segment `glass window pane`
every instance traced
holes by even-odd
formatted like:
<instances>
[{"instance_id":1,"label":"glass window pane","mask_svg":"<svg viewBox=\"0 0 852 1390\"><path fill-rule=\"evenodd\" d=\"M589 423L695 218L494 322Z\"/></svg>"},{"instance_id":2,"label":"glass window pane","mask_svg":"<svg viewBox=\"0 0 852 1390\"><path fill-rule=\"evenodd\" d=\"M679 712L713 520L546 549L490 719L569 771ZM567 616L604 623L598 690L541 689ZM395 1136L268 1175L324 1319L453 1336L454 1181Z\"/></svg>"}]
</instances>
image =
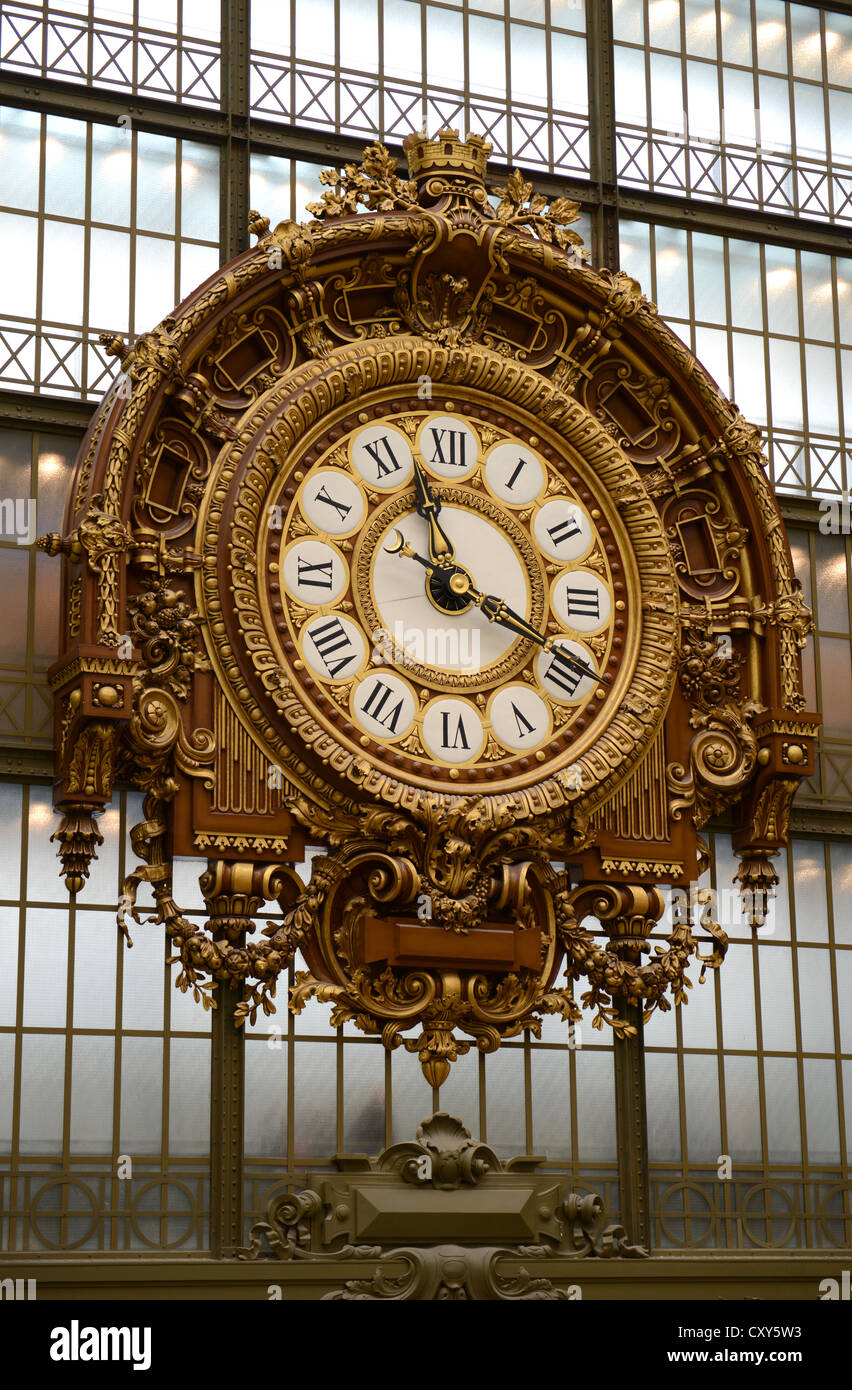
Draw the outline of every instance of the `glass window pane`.
<instances>
[{"instance_id":1,"label":"glass window pane","mask_svg":"<svg viewBox=\"0 0 852 1390\"><path fill-rule=\"evenodd\" d=\"M735 1163L758 1163L762 1156L762 1143L760 1123L761 1108L757 1072L757 1058L731 1055L725 1057L725 1084L726 1146Z\"/></svg>"},{"instance_id":2,"label":"glass window pane","mask_svg":"<svg viewBox=\"0 0 852 1390\"><path fill-rule=\"evenodd\" d=\"M160 1153L162 1146L162 1088L163 1038L123 1037L121 1049L120 1151L135 1156L153 1156Z\"/></svg>"},{"instance_id":3,"label":"glass window pane","mask_svg":"<svg viewBox=\"0 0 852 1390\"><path fill-rule=\"evenodd\" d=\"M834 920L834 939L837 944L852 945L852 913L847 910L852 898L852 843L832 842L827 846L831 865L831 880ZM849 999L850 995L841 993L840 997ZM846 959L841 952L837 960Z\"/></svg>"},{"instance_id":4,"label":"glass window pane","mask_svg":"<svg viewBox=\"0 0 852 1390\"><path fill-rule=\"evenodd\" d=\"M343 1047L344 1132L343 1152L350 1153L378 1154L385 1146L385 1101L384 1080L386 1052L380 1042L373 1044L352 1043Z\"/></svg>"},{"instance_id":5,"label":"glass window pane","mask_svg":"<svg viewBox=\"0 0 852 1390\"><path fill-rule=\"evenodd\" d=\"M852 653L848 639L818 637L821 672L821 697L820 708L822 712L824 733L829 736L848 737L852 732L852 703L849 698L850 685L852 681Z\"/></svg>"},{"instance_id":6,"label":"glass window pane","mask_svg":"<svg viewBox=\"0 0 852 1390\"><path fill-rule=\"evenodd\" d=\"M61 1150L64 1110L65 1037L61 1035L25 1034L21 1040L22 1051L20 1129L19 1147L22 1154L36 1155L45 1154L53 1155Z\"/></svg>"},{"instance_id":7,"label":"glass window pane","mask_svg":"<svg viewBox=\"0 0 852 1390\"><path fill-rule=\"evenodd\" d=\"M45 177L44 211L48 214L55 214L65 217L83 218L85 214L86 190L86 158L87 126L84 122L61 117L47 116L44 151Z\"/></svg>"},{"instance_id":8,"label":"glass window pane","mask_svg":"<svg viewBox=\"0 0 852 1390\"><path fill-rule=\"evenodd\" d=\"M108 1029L115 1027L116 1011L116 969L118 934L114 914L95 912L78 912L75 928L73 1027Z\"/></svg>"},{"instance_id":9,"label":"glass window pane","mask_svg":"<svg viewBox=\"0 0 852 1390\"><path fill-rule=\"evenodd\" d=\"M219 175L219 151L213 146L183 141L181 148L181 236L217 242L219 238L219 208L220 198Z\"/></svg>"},{"instance_id":10,"label":"glass window pane","mask_svg":"<svg viewBox=\"0 0 852 1390\"><path fill-rule=\"evenodd\" d=\"M206 1039L172 1038L170 1044L169 1118L169 1153L181 1156L200 1156L209 1153L210 1137L210 1088L206 1081L210 1074L210 1042Z\"/></svg>"},{"instance_id":11,"label":"glass window pane","mask_svg":"<svg viewBox=\"0 0 852 1390\"><path fill-rule=\"evenodd\" d=\"M646 1102L647 1106L649 1162L654 1163L679 1161L681 1157L680 1104L677 1071L677 1059L674 1054L646 1052Z\"/></svg>"},{"instance_id":12,"label":"glass window pane","mask_svg":"<svg viewBox=\"0 0 852 1390\"><path fill-rule=\"evenodd\" d=\"M584 1162L613 1162L616 1158L613 1063L612 1052L600 1049L585 1048L576 1050L577 1109L578 1113L578 1158Z\"/></svg>"},{"instance_id":13,"label":"glass window pane","mask_svg":"<svg viewBox=\"0 0 852 1390\"><path fill-rule=\"evenodd\" d=\"M481 1129L480 1119L478 1054L474 1050L460 1057L452 1065L449 1077L439 1090L439 1108L461 1118L472 1133L477 1134ZM523 1107L523 1089L521 1095L521 1104Z\"/></svg>"},{"instance_id":14,"label":"glass window pane","mask_svg":"<svg viewBox=\"0 0 852 1390\"><path fill-rule=\"evenodd\" d=\"M39 168L41 135L41 118L38 113L9 108L0 108L0 149L3 165L2 203L11 208L38 211Z\"/></svg>"},{"instance_id":15,"label":"glass window pane","mask_svg":"<svg viewBox=\"0 0 852 1390\"><path fill-rule=\"evenodd\" d=\"M789 947L761 943L759 952L760 996L763 1045L766 1050L792 1052L796 1045L795 1014L794 1015L791 951Z\"/></svg>"},{"instance_id":16,"label":"glass window pane","mask_svg":"<svg viewBox=\"0 0 852 1390\"><path fill-rule=\"evenodd\" d=\"M0 213L0 251L5 265L15 265L15 276L4 278L3 297L3 314L31 318L35 316L37 289L38 228L36 220L29 216Z\"/></svg>"},{"instance_id":17,"label":"glass window pane","mask_svg":"<svg viewBox=\"0 0 852 1390\"><path fill-rule=\"evenodd\" d=\"M112 1154L113 1145L114 1075L114 1057L115 1041L113 1037L76 1035L72 1044L72 1059L70 1127L70 1150L73 1155L97 1155Z\"/></svg>"},{"instance_id":18,"label":"glass window pane","mask_svg":"<svg viewBox=\"0 0 852 1390\"><path fill-rule=\"evenodd\" d=\"M801 1136L797 1064L794 1058L766 1058L763 1063L766 1100L767 1157L770 1162L778 1164L801 1162Z\"/></svg>"},{"instance_id":19,"label":"glass window pane","mask_svg":"<svg viewBox=\"0 0 852 1390\"><path fill-rule=\"evenodd\" d=\"M816 1052L833 1052L835 1047L832 990L829 952L824 949L798 949L797 956L800 1017L803 1050Z\"/></svg>"},{"instance_id":20,"label":"glass window pane","mask_svg":"<svg viewBox=\"0 0 852 1390\"><path fill-rule=\"evenodd\" d=\"M501 1047L499 1051L486 1057L486 1094L488 1143L502 1159L509 1158L527 1152L525 1124L524 1085L524 1055L522 1049Z\"/></svg>"},{"instance_id":21,"label":"glass window pane","mask_svg":"<svg viewBox=\"0 0 852 1390\"><path fill-rule=\"evenodd\" d=\"M570 1089L570 1066L568 1054L561 1050L533 1047L531 1057L532 1093L531 1097L533 1128L533 1151L552 1161L570 1158L572 1153Z\"/></svg>"},{"instance_id":22,"label":"glass window pane","mask_svg":"<svg viewBox=\"0 0 852 1390\"><path fill-rule=\"evenodd\" d=\"M271 1046L268 1038L253 1038L249 1036L246 1043L245 1058L245 1157L279 1157L286 1161L287 1048L280 1038L273 1039L275 1046Z\"/></svg>"},{"instance_id":23,"label":"glass window pane","mask_svg":"<svg viewBox=\"0 0 852 1390\"><path fill-rule=\"evenodd\" d=\"M687 1141L690 1164L716 1163L721 1152L721 1139L719 1105L718 1062L716 1057L687 1055L684 1058L684 1077Z\"/></svg>"},{"instance_id":24,"label":"glass window pane","mask_svg":"<svg viewBox=\"0 0 852 1390\"><path fill-rule=\"evenodd\" d=\"M139 229L173 234L175 230L176 162L176 142L170 138L139 131L137 136L136 181L136 222Z\"/></svg>"},{"instance_id":25,"label":"glass window pane","mask_svg":"<svg viewBox=\"0 0 852 1390\"><path fill-rule=\"evenodd\" d=\"M294 1048L295 1107L294 1112L294 1154L297 1162L306 1159L321 1159L337 1150L336 1100L337 1090L337 1068L335 1064L335 1051L329 1043L297 1042Z\"/></svg>"}]
</instances>

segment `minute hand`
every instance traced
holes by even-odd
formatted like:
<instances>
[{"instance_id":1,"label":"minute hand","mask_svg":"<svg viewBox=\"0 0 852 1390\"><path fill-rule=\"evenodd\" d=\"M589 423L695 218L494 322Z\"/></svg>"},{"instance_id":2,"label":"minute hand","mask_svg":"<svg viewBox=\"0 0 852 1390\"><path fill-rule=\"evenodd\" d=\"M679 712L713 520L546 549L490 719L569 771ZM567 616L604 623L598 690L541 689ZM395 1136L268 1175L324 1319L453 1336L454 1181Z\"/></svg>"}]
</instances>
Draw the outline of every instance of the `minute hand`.
<instances>
[{"instance_id":1,"label":"minute hand","mask_svg":"<svg viewBox=\"0 0 852 1390\"><path fill-rule=\"evenodd\" d=\"M506 604L501 598L472 589L470 595L489 621L496 622L541 646L544 650L551 651L562 662L598 682L611 686L612 682L610 678L596 672L579 658L554 645L553 640L540 632Z\"/></svg>"},{"instance_id":2,"label":"minute hand","mask_svg":"<svg viewBox=\"0 0 852 1390\"><path fill-rule=\"evenodd\" d=\"M445 565L452 561L454 554L454 548L449 538L436 519L441 509L441 503L433 494L421 465L415 459L414 464L414 475L417 498L416 505L417 512L427 523L429 530L429 549L432 560L438 564Z\"/></svg>"}]
</instances>

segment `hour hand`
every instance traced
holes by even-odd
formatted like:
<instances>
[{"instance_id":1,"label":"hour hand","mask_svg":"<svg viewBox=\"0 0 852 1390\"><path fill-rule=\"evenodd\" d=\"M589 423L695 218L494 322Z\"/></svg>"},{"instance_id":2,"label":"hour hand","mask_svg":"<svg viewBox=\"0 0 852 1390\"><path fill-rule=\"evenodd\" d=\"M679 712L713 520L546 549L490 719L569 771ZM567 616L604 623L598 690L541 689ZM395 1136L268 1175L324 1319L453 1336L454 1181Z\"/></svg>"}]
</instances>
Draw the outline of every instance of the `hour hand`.
<instances>
[{"instance_id":1,"label":"hour hand","mask_svg":"<svg viewBox=\"0 0 852 1390\"><path fill-rule=\"evenodd\" d=\"M453 560L454 548L446 533L437 520L441 507L440 501L432 492L421 464L415 458L414 463L414 475L417 498L416 507L417 512L427 523L429 531L429 551L432 561L442 566Z\"/></svg>"}]
</instances>

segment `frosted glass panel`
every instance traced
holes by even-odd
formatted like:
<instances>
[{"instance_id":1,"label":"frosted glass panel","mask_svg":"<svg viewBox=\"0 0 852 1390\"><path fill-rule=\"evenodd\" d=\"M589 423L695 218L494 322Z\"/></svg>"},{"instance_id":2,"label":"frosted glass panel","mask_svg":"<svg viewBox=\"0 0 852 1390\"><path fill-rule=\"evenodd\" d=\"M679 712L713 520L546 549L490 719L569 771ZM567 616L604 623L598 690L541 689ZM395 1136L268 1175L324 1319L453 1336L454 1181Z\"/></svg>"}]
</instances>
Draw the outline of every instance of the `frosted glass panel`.
<instances>
[{"instance_id":1,"label":"frosted glass panel","mask_svg":"<svg viewBox=\"0 0 852 1390\"><path fill-rule=\"evenodd\" d=\"M532 1080L533 1151L551 1160L568 1159L572 1153L571 1135L570 1066L568 1054L541 1048L533 1048L531 1056Z\"/></svg>"},{"instance_id":2,"label":"frosted glass panel","mask_svg":"<svg viewBox=\"0 0 852 1390\"><path fill-rule=\"evenodd\" d=\"M850 593L845 546L841 538L826 535L816 532L814 536L815 550L815 560L819 581L817 594L818 612L818 624L821 629L845 633L849 632L849 609Z\"/></svg>"},{"instance_id":3,"label":"frosted glass panel","mask_svg":"<svg viewBox=\"0 0 852 1390\"><path fill-rule=\"evenodd\" d=\"M219 152L215 147L184 141L181 148L181 234L185 237L193 237L208 241L219 241Z\"/></svg>"},{"instance_id":4,"label":"frosted glass panel","mask_svg":"<svg viewBox=\"0 0 852 1390\"><path fill-rule=\"evenodd\" d=\"M0 148L3 160L3 183L2 202L11 208L38 211L38 194L41 118L37 113L18 110L14 108L0 108Z\"/></svg>"},{"instance_id":5,"label":"frosted glass panel","mask_svg":"<svg viewBox=\"0 0 852 1390\"><path fill-rule=\"evenodd\" d=\"M152 924L141 925L131 922L129 926L134 947L129 952L123 947L124 954L122 1020L124 1029L160 1030L163 1024L164 966L165 959L163 927Z\"/></svg>"},{"instance_id":6,"label":"frosted glass panel","mask_svg":"<svg viewBox=\"0 0 852 1390\"><path fill-rule=\"evenodd\" d=\"M680 1111L676 1056L672 1053L660 1053L646 1052L645 1058L646 1072L646 1102L647 1106L649 1159L650 1163L678 1161L681 1157Z\"/></svg>"},{"instance_id":7,"label":"frosted glass panel","mask_svg":"<svg viewBox=\"0 0 852 1390\"><path fill-rule=\"evenodd\" d=\"M422 1120L433 1114L432 1090L425 1081L417 1055L399 1048L392 1055L392 1130L393 1142L401 1142L412 1138Z\"/></svg>"},{"instance_id":8,"label":"frosted glass panel","mask_svg":"<svg viewBox=\"0 0 852 1390\"><path fill-rule=\"evenodd\" d=\"M807 1059L803 1062L805 1107L807 1127L808 1155L810 1163L839 1163L841 1158L837 1094L837 1072L834 1060Z\"/></svg>"},{"instance_id":9,"label":"frosted glass panel","mask_svg":"<svg viewBox=\"0 0 852 1390\"><path fill-rule=\"evenodd\" d=\"M797 954L802 1045L805 1051L832 1052L835 1047L832 992L829 951L823 949L800 949Z\"/></svg>"},{"instance_id":10,"label":"frosted glass panel","mask_svg":"<svg viewBox=\"0 0 852 1390\"><path fill-rule=\"evenodd\" d=\"M294 1138L294 1153L296 1161L308 1158L319 1158L337 1151L336 1098L336 1069L329 1056L330 1046L320 1043L296 1043L294 1050L295 1101Z\"/></svg>"},{"instance_id":11,"label":"frosted glass panel","mask_svg":"<svg viewBox=\"0 0 852 1390\"><path fill-rule=\"evenodd\" d=\"M489 1144L501 1158L508 1158L527 1152L524 1116L524 1055L522 1049L502 1048L486 1058L486 1097L488 1124L487 1131Z\"/></svg>"},{"instance_id":12,"label":"frosted glass panel","mask_svg":"<svg viewBox=\"0 0 852 1390\"><path fill-rule=\"evenodd\" d=\"M66 1023L67 1003L68 927L67 914L49 909L30 909L27 913L26 927L23 1023L25 1027L64 1027Z\"/></svg>"},{"instance_id":13,"label":"frosted glass panel","mask_svg":"<svg viewBox=\"0 0 852 1390\"><path fill-rule=\"evenodd\" d=\"M0 895L14 901L18 898L20 867L22 788L12 783L0 782L0 886Z\"/></svg>"},{"instance_id":14,"label":"frosted glass panel","mask_svg":"<svg viewBox=\"0 0 852 1390\"><path fill-rule=\"evenodd\" d=\"M794 890L796 910L796 933L799 941L828 941L828 913L826 895L825 866L825 847L818 842L796 840L792 845ZM820 590L822 586L821 571L820 576Z\"/></svg>"},{"instance_id":15,"label":"frosted glass panel","mask_svg":"<svg viewBox=\"0 0 852 1390\"><path fill-rule=\"evenodd\" d=\"M56 1035L33 1034L22 1036L22 1049L20 1135L19 1147L22 1154L55 1154L61 1150L64 1106L65 1037Z\"/></svg>"},{"instance_id":16,"label":"frosted glass panel","mask_svg":"<svg viewBox=\"0 0 852 1390\"><path fill-rule=\"evenodd\" d=\"M89 320L92 328L98 330L111 328L119 332L127 332L129 324L129 296L127 287L129 280L130 236L126 233L92 228L91 233L91 265L89 285Z\"/></svg>"},{"instance_id":17,"label":"frosted glass panel","mask_svg":"<svg viewBox=\"0 0 852 1390\"><path fill-rule=\"evenodd\" d=\"M163 1041L159 1038L124 1037L122 1044L120 1150L141 1157L160 1153L162 1140L162 1085Z\"/></svg>"},{"instance_id":18,"label":"frosted glass panel","mask_svg":"<svg viewBox=\"0 0 852 1390\"><path fill-rule=\"evenodd\" d=\"M795 1018L794 1014L791 951L789 947L760 944L759 955L760 989L763 1042L764 1049L776 1051L793 1051L796 1045Z\"/></svg>"},{"instance_id":19,"label":"frosted glass panel","mask_svg":"<svg viewBox=\"0 0 852 1390\"><path fill-rule=\"evenodd\" d=\"M0 250L5 264L15 264L15 275L4 277L3 309L6 314L27 317L34 315L36 300L38 225L32 217L0 212Z\"/></svg>"},{"instance_id":20,"label":"frosted glass panel","mask_svg":"<svg viewBox=\"0 0 852 1390\"><path fill-rule=\"evenodd\" d=\"M343 1152L375 1155L385 1147L385 1110L384 1087L385 1049L378 1040L375 1044L348 1044L343 1050L344 1129Z\"/></svg>"},{"instance_id":21,"label":"frosted glass panel","mask_svg":"<svg viewBox=\"0 0 852 1390\"><path fill-rule=\"evenodd\" d=\"M113 1147L114 1063L114 1039L110 1037L97 1037L81 1035L73 1039L72 1056L70 1139L71 1154L81 1155L98 1155L111 1154Z\"/></svg>"},{"instance_id":22,"label":"frosted glass panel","mask_svg":"<svg viewBox=\"0 0 852 1390\"><path fill-rule=\"evenodd\" d=\"M718 1063L716 1057L685 1055L684 1060L684 1078L688 1150L690 1164L715 1163L721 1151L721 1139L719 1105Z\"/></svg>"},{"instance_id":23,"label":"frosted glass panel","mask_svg":"<svg viewBox=\"0 0 852 1390\"><path fill-rule=\"evenodd\" d=\"M86 162L87 127L83 122L49 115L46 119L45 160L45 186L44 209L45 213L82 219L85 214Z\"/></svg>"},{"instance_id":24,"label":"frosted glass panel","mask_svg":"<svg viewBox=\"0 0 852 1390\"><path fill-rule=\"evenodd\" d=\"M837 944L852 945L852 912L848 911L852 898L852 844L832 842L829 847L831 870L832 894L834 905L834 939ZM846 957L841 952L837 960L842 960Z\"/></svg>"},{"instance_id":25,"label":"frosted glass panel","mask_svg":"<svg viewBox=\"0 0 852 1390\"><path fill-rule=\"evenodd\" d=\"M578 1113L578 1156L581 1161L614 1161L616 1157L613 1064L612 1052L582 1049L576 1052L577 1101Z\"/></svg>"},{"instance_id":26,"label":"frosted glass panel","mask_svg":"<svg viewBox=\"0 0 852 1390\"><path fill-rule=\"evenodd\" d=\"M764 1074L766 1093L766 1113L768 1160L774 1163L801 1163L801 1142L798 1083L796 1061L792 1058L766 1058L764 1062Z\"/></svg>"},{"instance_id":27,"label":"frosted glass panel","mask_svg":"<svg viewBox=\"0 0 852 1390\"><path fill-rule=\"evenodd\" d=\"M107 913L88 913L78 912L75 930L73 1027L78 1028L93 1028L108 1029L115 1026L116 1008L116 960L118 944L118 934L114 915Z\"/></svg>"},{"instance_id":28,"label":"frosted glass panel","mask_svg":"<svg viewBox=\"0 0 852 1390\"><path fill-rule=\"evenodd\" d=\"M752 949L750 945L731 944L728 949L720 976L724 1046L729 1049L750 1049L756 1047L754 987Z\"/></svg>"},{"instance_id":29,"label":"frosted glass panel","mask_svg":"<svg viewBox=\"0 0 852 1390\"><path fill-rule=\"evenodd\" d=\"M132 142L130 132L121 128L97 124L92 126L92 165L91 216L93 221L124 225L129 225L132 164Z\"/></svg>"},{"instance_id":30,"label":"frosted glass panel","mask_svg":"<svg viewBox=\"0 0 852 1390\"><path fill-rule=\"evenodd\" d=\"M287 1048L284 1044L271 1048L267 1040L247 1038L245 1053L245 1152L247 1157L286 1157Z\"/></svg>"},{"instance_id":31,"label":"frosted glass panel","mask_svg":"<svg viewBox=\"0 0 852 1390\"><path fill-rule=\"evenodd\" d=\"M207 1155L210 1142L210 1041L201 1039L172 1038L170 1045L169 1152L181 1156Z\"/></svg>"},{"instance_id":32,"label":"frosted glass panel","mask_svg":"<svg viewBox=\"0 0 852 1390\"><path fill-rule=\"evenodd\" d=\"M752 1057L726 1056L725 1061L725 1096L727 1135L726 1145L735 1166L739 1163L746 1164L760 1161L762 1150L760 1122L760 1100L757 1072L757 1059Z\"/></svg>"},{"instance_id":33,"label":"frosted glass panel","mask_svg":"<svg viewBox=\"0 0 852 1390\"><path fill-rule=\"evenodd\" d=\"M449 1077L440 1089L438 1108L459 1117L475 1137L479 1137L482 1128L479 1101L479 1055L474 1046L469 1053L461 1057L452 1065ZM492 1095L486 1104L491 1108ZM424 1077L424 1094L426 1089Z\"/></svg>"}]
</instances>

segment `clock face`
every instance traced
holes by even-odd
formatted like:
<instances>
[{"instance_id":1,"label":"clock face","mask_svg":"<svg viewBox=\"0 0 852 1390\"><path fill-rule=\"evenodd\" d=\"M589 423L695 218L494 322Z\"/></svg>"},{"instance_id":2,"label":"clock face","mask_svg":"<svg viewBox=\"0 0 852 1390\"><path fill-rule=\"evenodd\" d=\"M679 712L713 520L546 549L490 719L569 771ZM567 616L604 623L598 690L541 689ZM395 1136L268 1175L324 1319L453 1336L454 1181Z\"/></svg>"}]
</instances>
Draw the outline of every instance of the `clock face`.
<instances>
[{"instance_id":1,"label":"clock face","mask_svg":"<svg viewBox=\"0 0 852 1390\"><path fill-rule=\"evenodd\" d=\"M628 597L632 552L620 534L618 515L608 498L598 499L588 467L565 447L472 401L395 402L380 411L362 411L296 457L283 458L268 503L269 526L261 533L257 569L265 588L264 616L270 645L284 676L312 716L340 742L399 780L451 790L529 785L557 768L569 768L615 715L635 656Z\"/></svg>"}]
</instances>

